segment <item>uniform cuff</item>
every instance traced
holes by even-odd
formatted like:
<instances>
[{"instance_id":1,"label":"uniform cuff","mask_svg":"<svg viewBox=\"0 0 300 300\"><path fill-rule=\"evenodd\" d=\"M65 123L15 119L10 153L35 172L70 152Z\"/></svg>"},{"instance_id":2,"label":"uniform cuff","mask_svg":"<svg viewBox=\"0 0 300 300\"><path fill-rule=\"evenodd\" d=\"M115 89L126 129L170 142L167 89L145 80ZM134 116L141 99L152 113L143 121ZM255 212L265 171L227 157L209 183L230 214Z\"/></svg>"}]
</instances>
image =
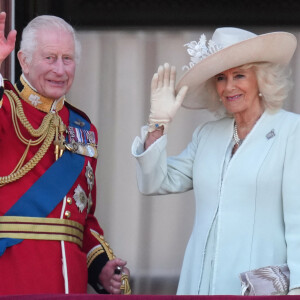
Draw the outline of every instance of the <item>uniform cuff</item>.
<instances>
[{"instance_id":1,"label":"uniform cuff","mask_svg":"<svg viewBox=\"0 0 300 300\"><path fill-rule=\"evenodd\" d=\"M90 285L94 288L97 293L102 294L108 294L108 292L103 288L99 282L99 275L101 272L104 266L107 262L109 260L108 257L105 252L96 257L90 265L88 269L88 281Z\"/></svg>"}]
</instances>

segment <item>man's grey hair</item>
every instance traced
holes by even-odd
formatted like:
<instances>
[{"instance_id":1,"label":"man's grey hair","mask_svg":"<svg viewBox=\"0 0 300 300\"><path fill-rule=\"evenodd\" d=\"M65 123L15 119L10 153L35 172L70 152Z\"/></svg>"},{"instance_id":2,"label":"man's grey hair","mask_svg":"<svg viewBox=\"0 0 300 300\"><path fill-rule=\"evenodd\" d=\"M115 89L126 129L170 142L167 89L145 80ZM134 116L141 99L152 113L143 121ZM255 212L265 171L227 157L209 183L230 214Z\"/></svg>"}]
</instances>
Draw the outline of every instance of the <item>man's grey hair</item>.
<instances>
[{"instance_id":1,"label":"man's grey hair","mask_svg":"<svg viewBox=\"0 0 300 300\"><path fill-rule=\"evenodd\" d=\"M22 37L20 45L20 49L24 54L29 63L32 59L33 54L37 47L37 34L40 30L47 29L47 30L52 29L58 29L63 30L69 32L72 36L74 40L75 54L75 61L77 65L80 59L81 53L81 47L80 43L77 38L76 33L73 27L61 18L56 16L48 15L42 15L35 18L31 21L28 24L24 29L22 33Z\"/></svg>"}]
</instances>

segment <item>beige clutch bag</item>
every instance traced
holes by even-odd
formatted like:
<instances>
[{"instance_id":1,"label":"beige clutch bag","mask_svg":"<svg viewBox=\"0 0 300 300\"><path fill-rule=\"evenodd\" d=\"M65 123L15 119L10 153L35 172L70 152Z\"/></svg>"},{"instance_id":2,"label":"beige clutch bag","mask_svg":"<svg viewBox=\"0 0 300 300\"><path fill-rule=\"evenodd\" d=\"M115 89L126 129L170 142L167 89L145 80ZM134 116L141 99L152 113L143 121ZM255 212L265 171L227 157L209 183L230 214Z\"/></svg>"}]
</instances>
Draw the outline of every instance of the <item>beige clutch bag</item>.
<instances>
[{"instance_id":1,"label":"beige clutch bag","mask_svg":"<svg viewBox=\"0 0 300 300\"><path fill-rule=\"evenodd\" d=\"M240 276L242 287L242 295L278 295L287 295L289 288L289 277L290 273L287 264L276 266L269 266L253 270L246 272L240 274Z\"/></svg>"}]
</instances>

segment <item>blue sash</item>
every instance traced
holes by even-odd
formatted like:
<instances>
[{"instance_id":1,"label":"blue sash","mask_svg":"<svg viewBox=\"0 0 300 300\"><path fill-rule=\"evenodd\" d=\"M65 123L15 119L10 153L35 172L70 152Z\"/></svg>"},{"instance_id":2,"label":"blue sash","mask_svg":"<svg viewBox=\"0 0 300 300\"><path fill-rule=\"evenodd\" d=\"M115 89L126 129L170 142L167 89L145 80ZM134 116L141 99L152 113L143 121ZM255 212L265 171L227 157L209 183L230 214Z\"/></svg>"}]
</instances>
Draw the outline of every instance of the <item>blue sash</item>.
<instances>
[{"instance_id":1,"label":"blue sash","mask_svg":"<svg viewBox=\"0 0 300 300\"><path fill-rule=\"evenodd\" d=\"M70 151L65 151L61 158L58 159L30 188L6 213L5 216L43 217L47 217L62 200L75 183L83 168L85 160L84 156L69 152ZM70 109L70 114L69 118L70 126L78 127L78 123L82 124L81 129L90 130L90 123L88 122L76 112ZM4 253L6 248L17 244L23 241L22 239L2 238L0 240L0 256Z\"/></svg>"}]
</instances>

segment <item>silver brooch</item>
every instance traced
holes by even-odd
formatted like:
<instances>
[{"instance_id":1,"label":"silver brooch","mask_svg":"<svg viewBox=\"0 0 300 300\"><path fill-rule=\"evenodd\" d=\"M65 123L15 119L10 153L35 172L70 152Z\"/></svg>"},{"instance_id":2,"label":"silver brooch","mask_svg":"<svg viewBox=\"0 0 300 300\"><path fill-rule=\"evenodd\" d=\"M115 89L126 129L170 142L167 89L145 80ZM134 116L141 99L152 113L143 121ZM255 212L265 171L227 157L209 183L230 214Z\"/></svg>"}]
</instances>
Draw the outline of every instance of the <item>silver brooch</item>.
<instances>
[{"instance_id":1,"label":"silver brooch","mask_svg":"<svg viewBox=\"0 0 300 300\"><path fill-rule=\"evenodd\" d=\"M78 185L75 190L74 193L74 198L76 202L76 204L80 212L83 212L88 203L88 199L85 192L80 185Z\"/></svg>"},{"instance_id":2,"label":"silver brooch","mask_svg":"<svg viewBox=\"0 0 300 300\"><path fill-rule=\"evenodd\" d=\"M94 174L93 170L89 161L88 160L88 164L86 166L86 170L85 175L87 179L87 181L89 188L90 192L92 190L94 183Z\"/></svg>"},{"instance_id":3,"label":"silver brooch","mask_svg":"<svg viewBox=\"0 0 300 300\"><path fill-rule=\"evenodd\" d=\"M273 138L275 135L274 129L273 129L268 133L266 134L266 138L269 139Z\"/></svg>"},{"instance_id":4,"label":"silver brooch","mask_svg":"<svg viewBox=\"0 0 300 300\"><path fill-rule=\"evenodd\" d=\"M73 122L75 123L75 124L81 127L84 127L85 126L85 122L84 122L80 120L77 120Z\"/></svg>"}]
</instances>

